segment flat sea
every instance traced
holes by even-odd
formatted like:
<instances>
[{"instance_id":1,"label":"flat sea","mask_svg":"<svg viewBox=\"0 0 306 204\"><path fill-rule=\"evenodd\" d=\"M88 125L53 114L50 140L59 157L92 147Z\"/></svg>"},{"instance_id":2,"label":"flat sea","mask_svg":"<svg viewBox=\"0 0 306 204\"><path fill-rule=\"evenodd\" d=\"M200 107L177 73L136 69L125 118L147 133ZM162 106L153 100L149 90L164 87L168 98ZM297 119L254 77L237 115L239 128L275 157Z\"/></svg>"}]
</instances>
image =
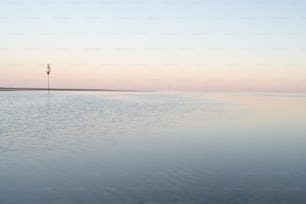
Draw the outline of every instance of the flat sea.
<instances>
[{"instance_id":1,"label":"flat sea","mask_svg":"<svg viewBox=\"0 0 306 204\"><path fill-rule=\"evenodd\" d=\"M306 94L262 93L142 93L112 92L32 92L0 92L0 204L98 204L103 203L128 204L152 204L231 203L235 204L258 203L306 203Z\"/></svg>"}]
</instances>

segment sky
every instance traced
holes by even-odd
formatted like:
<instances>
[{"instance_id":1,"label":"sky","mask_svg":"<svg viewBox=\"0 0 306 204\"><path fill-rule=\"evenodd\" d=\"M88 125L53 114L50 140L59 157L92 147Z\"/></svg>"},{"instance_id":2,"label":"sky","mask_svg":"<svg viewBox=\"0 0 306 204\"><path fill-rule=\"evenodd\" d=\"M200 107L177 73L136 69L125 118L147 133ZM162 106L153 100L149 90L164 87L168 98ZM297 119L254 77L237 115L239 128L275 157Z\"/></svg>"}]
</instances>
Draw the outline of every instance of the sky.
<instances>
[{"instance_id":1,"label":"sky","mask_svg":"<svg viewBox=\"0 0 306 204\"><path fill-rule=\"evenodd\" d=\"M107 0L0 0L0 87L47 87L47 79L46 70L48 62L52 66L51 79L51 87L62 88L98 88L152 90L165 91L169 89L173 91L267 91L306 92L306 0L300 0Z\"/></svg>"}]
</instances>

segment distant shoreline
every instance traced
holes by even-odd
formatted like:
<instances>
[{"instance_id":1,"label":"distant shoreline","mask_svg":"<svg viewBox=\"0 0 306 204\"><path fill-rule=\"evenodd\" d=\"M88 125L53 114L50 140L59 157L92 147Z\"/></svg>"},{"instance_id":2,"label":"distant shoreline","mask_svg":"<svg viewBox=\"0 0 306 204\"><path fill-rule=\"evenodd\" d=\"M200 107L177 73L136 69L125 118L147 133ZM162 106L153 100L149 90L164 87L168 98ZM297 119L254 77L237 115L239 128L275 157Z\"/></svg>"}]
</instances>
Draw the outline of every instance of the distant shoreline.
<instances>
[{"instance_id":1,"label":"distant shoreline","mask_svg":"<svg viewBox=\"0 0 306 204\"><path fill-rule=\"evenodd\" d=\"M0 91L82 91L87 92L85 91L91 92L89 91L98 92L147 92L149 91L131 90L125 90L107 89L81 89L63 88L49 88L51 89L45 88L22 88L0 87Z\"/></svg>"}]
</instances>

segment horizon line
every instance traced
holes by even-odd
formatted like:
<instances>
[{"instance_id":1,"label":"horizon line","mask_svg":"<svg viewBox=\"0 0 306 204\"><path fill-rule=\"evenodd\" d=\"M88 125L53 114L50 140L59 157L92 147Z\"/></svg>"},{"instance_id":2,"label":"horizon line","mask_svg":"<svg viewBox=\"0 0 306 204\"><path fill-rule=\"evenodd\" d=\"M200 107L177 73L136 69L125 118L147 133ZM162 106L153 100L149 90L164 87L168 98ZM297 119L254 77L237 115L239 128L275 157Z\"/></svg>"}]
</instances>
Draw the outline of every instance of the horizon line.
<instances>
[{"instance_id":1,"label":"horizon line","mask_svg":"<svg viewBox=\"0 0 306 204\"><path fill-rule=\"evenodd\" d=\"M51 89L45 88L40 88L20 87L0 87L0 91L74 91L87 92L85 91L91 92L89 91L96 92L166 92L168 93L185 92L208 93L279 93L300 94L306 94L305 92L301 91L296 91L274 90L266 91L260 90L262 91L256 90L258 91L252 90L254 91L249 90L247 91L243 90L229 91L214 90L208 91L177 91L173 90L171 91L151 90L139 90L119 89L101 89L81 88L49 88Z\"/></svg>"},{"instance_id":2,"label":"horizon line","mask_svg":"<svg viewBox=\"0 0 306 204\"><path fill-rule=\"evenodd\" d=\"M152 91L138 90L134 90L116 89L93 89L85 88L87 89L77 88L49 88L51 89L45 88L39 88L19 87L0 87L0 91L87 91L104 92L154 92Z\"/></svg>"}]
</instances>

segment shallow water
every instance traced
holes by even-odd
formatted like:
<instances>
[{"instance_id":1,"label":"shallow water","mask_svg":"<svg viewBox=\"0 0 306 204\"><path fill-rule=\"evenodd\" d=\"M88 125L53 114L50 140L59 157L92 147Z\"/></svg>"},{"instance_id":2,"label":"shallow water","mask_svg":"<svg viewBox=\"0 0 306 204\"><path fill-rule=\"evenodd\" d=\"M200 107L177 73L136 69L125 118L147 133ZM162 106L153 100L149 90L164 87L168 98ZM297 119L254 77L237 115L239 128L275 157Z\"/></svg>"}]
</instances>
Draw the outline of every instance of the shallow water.
<instances>
[{"instance_id":1,"label":"shallow water","mask_svg":"<svg viewBox=\"0 0 306 204\"><path fill-rule=\"evenodd\" d=\"M306 203L306 164L305 160L306 150L306 95L292 94L207 94L157 93L111 93L51 92L48 96L47 92L0 92L0 203L10 204L61 203L75 204L82 203L219 203Z\"/></svg>"}]
</instances>

